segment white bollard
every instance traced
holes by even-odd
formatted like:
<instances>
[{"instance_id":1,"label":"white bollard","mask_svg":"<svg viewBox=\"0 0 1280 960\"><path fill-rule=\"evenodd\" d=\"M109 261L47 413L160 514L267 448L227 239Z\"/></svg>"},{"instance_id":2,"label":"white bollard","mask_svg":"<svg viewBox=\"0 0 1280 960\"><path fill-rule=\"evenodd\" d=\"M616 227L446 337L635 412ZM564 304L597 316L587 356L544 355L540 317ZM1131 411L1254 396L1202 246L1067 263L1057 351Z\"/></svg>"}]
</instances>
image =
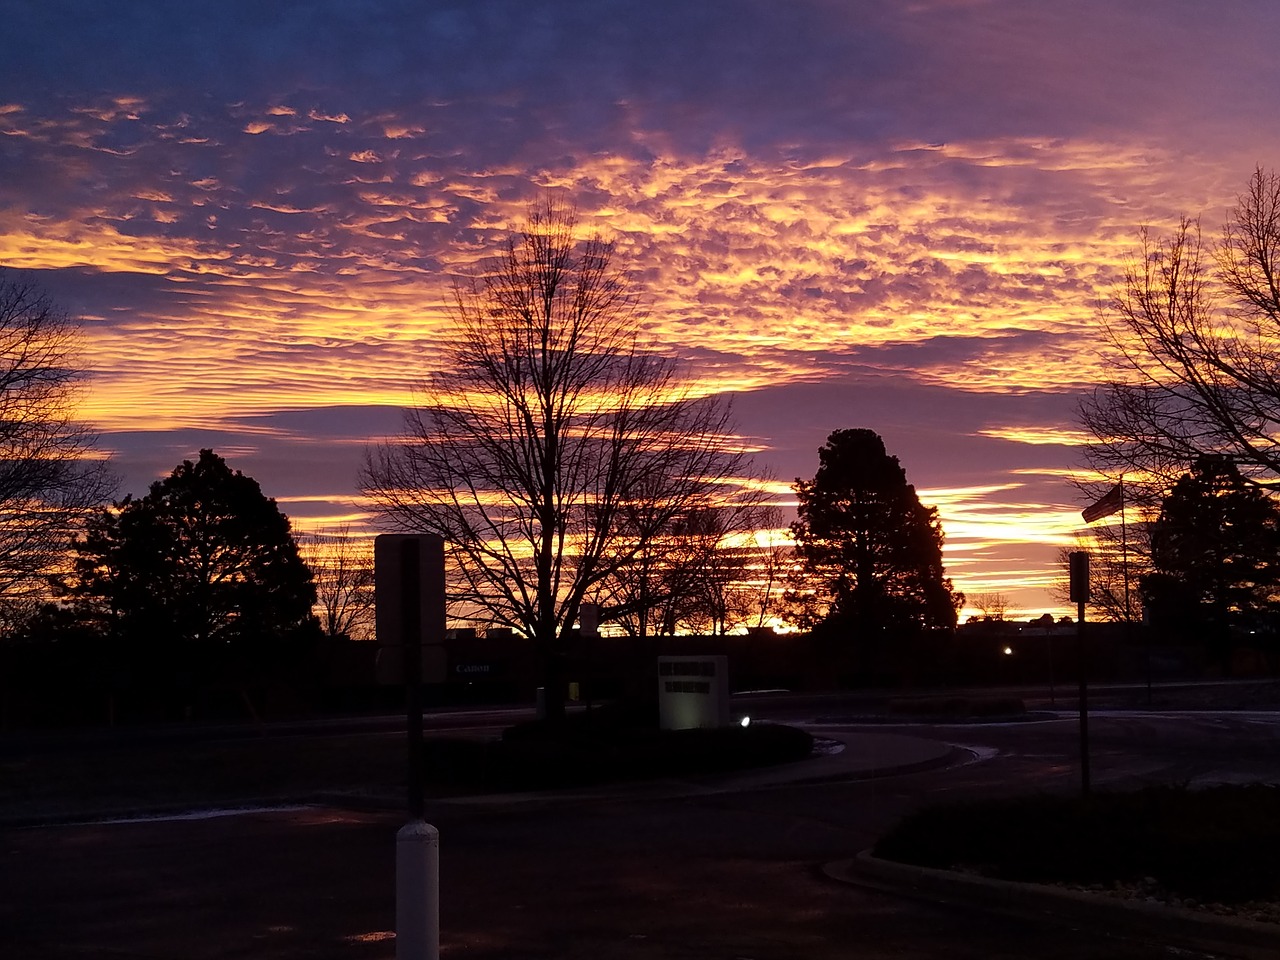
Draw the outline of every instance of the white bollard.
<instances>
[{"instance_id":1,"label":"white bollard","mask_svg":"<svg viewBox=\"0 0 1280 960\"><path fill-rule=\"evenodd\" d=\"M396 960L439 960L439 832L433 827L419 819L408 823L398 831L396 839Z\"/></svg>"}]
</instances>

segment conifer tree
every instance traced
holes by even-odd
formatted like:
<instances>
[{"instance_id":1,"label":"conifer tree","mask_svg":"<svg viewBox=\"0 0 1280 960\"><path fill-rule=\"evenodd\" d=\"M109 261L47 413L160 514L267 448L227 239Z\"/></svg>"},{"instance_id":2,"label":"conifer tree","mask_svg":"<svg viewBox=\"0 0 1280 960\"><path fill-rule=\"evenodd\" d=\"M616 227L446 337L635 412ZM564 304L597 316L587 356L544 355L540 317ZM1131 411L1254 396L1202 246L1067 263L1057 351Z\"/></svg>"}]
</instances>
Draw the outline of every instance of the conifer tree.
<instances>
[{"instance_id":1,"label":"conifer tree","mask_svg":"<svg viewBox=\"0 0 1280 960\"><path fill-rule=\"evenodd\" d=\"M1205 641L1211 653L1225 666L1230 656L1232 630L1263 628L1280 609L1280 508L1269 494L1248 483L1232 460L1220 455L1204 455L1175 484L1162 503L1159 516L1150 528L1152 572L1142 579L1140 589L1154 627Z\"/></svg>"},{"instance_id":2,"label":"conifer tree","mask_svg":"<svg viewBox=\"0 0 1280 960\"><path fill-rule=\"evenodd\" d=\"M797 479L798 518L792 526L802 578L790 594L796 622L830 636L846 635L855 640L954 628L961 597L944 575L942 552L943 533L935 509L921 504L897 458L887 454L881 437L866 428L834 431L819 451L820 465L812 481Z\"/></svg>"}]
</instances>

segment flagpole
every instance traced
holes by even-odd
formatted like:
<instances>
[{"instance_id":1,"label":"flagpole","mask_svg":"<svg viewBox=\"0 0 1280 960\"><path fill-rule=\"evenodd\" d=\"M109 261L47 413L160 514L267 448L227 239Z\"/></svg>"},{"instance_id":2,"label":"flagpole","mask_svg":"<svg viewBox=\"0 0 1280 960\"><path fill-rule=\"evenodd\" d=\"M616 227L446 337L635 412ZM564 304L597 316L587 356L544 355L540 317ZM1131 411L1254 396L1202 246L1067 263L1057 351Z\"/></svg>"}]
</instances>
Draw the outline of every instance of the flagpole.
<instances>
[{"instance_id":1,"label":"flagpole","mask_svg":"<svg viewBox=\"0 0 1280 960\"><path fill-rule=\"evenodd\" d=\"M1122 573L1124 585L1124 632L1126 647L1131 642L1132 632L1132 611L1131 582L1128 555L1126 501L1124 476L1122 472L1117 483L1096 501L1086 506L1082 513L1083 520L1089 524L1119 512L1121 516ZM1148 630L1145 635L1147 644L1146 661L1147 671L1148 705L1151 701L1151 655L1150 650L1151 636Z\"/></svg>"},{"instance_id":2,"label":"flagpole","mask_svg":"<svg viewBox=\"0 0 1280 960\"><path fill-rule=\"evenodd\" d=\"M1124 483L1124 475L1121 473L1119 480L1122 541L1122 573L1124 581L1125 615L1125 622L1127 626L1131 621L1130 583L1127 544L1126 501Z\"/></svg>"},{"instance_id":3,"label":"flagpole","mask_svg":"<svg viewBox=\"0 0 1280 960\"><path fill-rule=\"evenodd\" d=\"M1122 555L1122 566L1124 581L1125 603L1125 631L1126 645L1131 644L1132 632L1132 618L1130 592L1130 581L1127 544L1126 498L1124 491L1124 475L1122 474L1119 481L1121 500ZM1152 675L1151 636L1149 630L1145 633L1145 656L1147 699L1148 707L1152 702Z\"/></svg>"}]
</instances>

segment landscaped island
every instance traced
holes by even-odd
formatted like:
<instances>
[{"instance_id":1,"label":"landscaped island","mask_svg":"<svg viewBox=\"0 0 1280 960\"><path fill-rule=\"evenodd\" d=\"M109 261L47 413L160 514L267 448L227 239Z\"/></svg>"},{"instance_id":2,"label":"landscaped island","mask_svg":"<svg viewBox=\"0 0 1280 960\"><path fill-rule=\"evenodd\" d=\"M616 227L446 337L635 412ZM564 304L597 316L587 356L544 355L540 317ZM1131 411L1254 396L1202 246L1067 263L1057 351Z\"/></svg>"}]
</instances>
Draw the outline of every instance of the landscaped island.
<instances>
[{"instance_id":1,"label":"landscaped island","mask_svg":"<svg viewBox=\"0 0 1280 960\"><path fill-rule=\"evenodd\" d=\"M1253 919L1280 920L1280 787L1263 783L1194 789L1163 786L1128 792L1100 792L1086 798L1048 795L935 806L910 815L875 845L874 856L927 867L958 870L998 879L1075 886L1182 906L1242 914Z\"/></svg>"}]
</instances>

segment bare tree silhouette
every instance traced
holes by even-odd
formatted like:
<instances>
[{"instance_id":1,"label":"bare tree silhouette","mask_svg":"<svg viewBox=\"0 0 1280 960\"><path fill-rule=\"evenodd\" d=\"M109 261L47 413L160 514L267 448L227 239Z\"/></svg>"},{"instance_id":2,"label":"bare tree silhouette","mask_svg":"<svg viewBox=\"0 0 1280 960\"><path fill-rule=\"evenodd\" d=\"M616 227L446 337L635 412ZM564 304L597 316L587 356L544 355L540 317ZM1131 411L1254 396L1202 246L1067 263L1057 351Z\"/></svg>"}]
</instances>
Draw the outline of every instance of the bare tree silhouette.
<instances>
[{"instance_id":1,"label":"bare tree silhouette","mask_svg":"<svg viewBox=\"0 0 1280 960\"><path fill-rule=\"evenodd\" d=\"M363 640L372 639L374 635L375 610L373 557L370 543L362 544L353 536L349 525L344 524L334 529L322 530L298 538L300 549L312 573L317 595L318 620L325 636Z\"/></svg>"},{"instance_id":2,"label":"bare tree silhouette","mask_svg":"<svg viewBox=\"0 0 1280 960\"><path fill-rule=\"evenodd\" d=\"M96 436L75 417L77 390L81 377L76 353L78 329L74 320L61 311L30 277L0 270L0 604L11 615L48 594L47 575L61 564L77 524L92 508L108 499L114 486L105 461L95 450Z\"/></svg>"},{"instance_id":3,"label":"bare tree silhouette","mask_svg":"<svg viewBox=\"0 0 1280 960\"><path fill-rule=\"evenodd\" d=\"M678 517L717 500L717 482L736 475L746 456L733 440L728 408L712 396L700 396L676 359L660 352L643 337L641 311L624 275L612 266L614 247L597 235L579 241L573 212L549 199L534 207L524 229L509 238L503 253L454 291L455 338L448 344L449 366L423 384L421 405L407 412L403 437L369 452L362 485L391 528L438 534L445 540L462 600L531 638L545 657L548 714L562 712L564 642L589 591L626 564Z\"/></svg>"},{"instance_id":4,"label":"bare tree silhouette","mask_svg":"<svg viewBox=\"0 0 1280 960\"><path fill-rule=\"evenodd\" d=\"M1144 230L1138 254L1127 267L1123 287L1104 316L1104 337L1120 363L1117 378L1097 389L1080 407L1081 420L1095 439L1084 448L1087 459L1103 478L1088 488L1092 497L1124 476L1127 494L1136 505L1152 508L1202 453L1229 456L1250 482L1273 487L1280 483L1280 175L1257 168L1215 242L1203 242L1198 221L1183 218L1170 238L1154 239Z\"/></svg>"}]
</instances>

